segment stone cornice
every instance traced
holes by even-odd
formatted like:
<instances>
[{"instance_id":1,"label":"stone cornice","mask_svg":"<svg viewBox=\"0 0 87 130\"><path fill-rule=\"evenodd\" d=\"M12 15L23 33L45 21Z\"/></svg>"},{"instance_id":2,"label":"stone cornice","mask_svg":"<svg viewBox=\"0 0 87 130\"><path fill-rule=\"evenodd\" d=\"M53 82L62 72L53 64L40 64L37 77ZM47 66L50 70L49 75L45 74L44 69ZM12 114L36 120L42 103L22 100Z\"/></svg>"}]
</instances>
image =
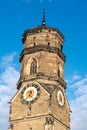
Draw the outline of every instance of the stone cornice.
<instances>
[{"instance_id":1,"label":"stone cornice","mask_svg":"<svg viewBox=\"0 0 87 130\"><path fill-rule=\"evenodd\" d=\"M68 130L70 129L70 126L66 125L63 121L62 123L62 120L58 119L53 115L49 113L50 114L46 114L34 116L30 116L25 118L21 118L13 120L10 120L10 121L12 124L16 122L23 122L27 120L34 120L32 119L36 120L40 118L44 118L49 117L51 118L52 116L53 121L59 122L59 123L63 125L63 127L64 127Z\"/></svg>"},{"instance_id":2,"label":"stone cornice","mask_svg":"<svg viewBox=\"0 0 87 130\"><path fill-rule=\"evenodd\" d=\"M25 43L26 37L30 35L34 35L34 34L42 32L44 30L48 30L49 32L54 31L56 31L63 40L64 40L64 37L62 33L56 28L51 27L47 26L38 26L33 28L32 28L25 31L22 38L22 42Z\"/></svg>"},{"instance_id":3,"label":"stone cornice","mask_svg":"<svg viewBox=\"0 0 87 130\"><path fill-rule=\"evenodd\" d=\"M36 46L24 49L21 53L20 56L19 61L20 59L20 63L21 62L24 56L24 55L29 54L30 54L41 51L46 51L50 53L56 53L64 62L66 59L66 58L64 54L63 54L59 48L45 45L40 45Z\"/></svg>"},{"instance_id":4,"label":"stone cornice","mask_svg":"<svg viewBox=\"0 0 87 130\"><path fill-rule=\"evenodd\" d=\"M66 83L63 79L58 76L51 75L51 76L47 74L39 72L38 73L31 75L27 75L21 76L17 84L17 89L20 89L22 83L25 82L39 79L44 79L52 81L56 81L57 82L63 87L64 87L65 90L66 88Z\"/></svg>"}]
</instances>

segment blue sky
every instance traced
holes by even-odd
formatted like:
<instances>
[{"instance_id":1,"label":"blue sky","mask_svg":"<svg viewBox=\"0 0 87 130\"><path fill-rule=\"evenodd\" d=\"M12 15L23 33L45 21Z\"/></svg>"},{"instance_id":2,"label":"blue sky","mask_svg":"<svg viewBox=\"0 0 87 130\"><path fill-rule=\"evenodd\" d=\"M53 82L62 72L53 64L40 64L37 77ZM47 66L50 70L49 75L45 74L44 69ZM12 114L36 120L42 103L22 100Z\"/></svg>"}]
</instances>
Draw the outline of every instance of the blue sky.
<instances>
[{"instance_id":1,"label":"blue sky","mask_svg":"<svg viewBox=\"0 0 87 130\"><path fill-rule=\"evenodd\" d=\"M87 116L85 116L87 112L87 101L86 103L87 95L87 42L87 0L2 0L4 1L0 1L0 64L1 62L0 71L0 130L7 130L8 126L9 105L8 103L11 98L17 90L16 89L16 84L19 78L20 64L18 60L23 47L21 40L22 35L24 31L25 30L32 27L36 26L41 25L42 17L42 9L45 8L46 10L46 25L55 27L59 29L65 37L64 48L63 46L63 51L66 56L67 59L65 65L65 79L67 83L67 95L69 99L69 103L72 111L71 118L71 130L86 130L87 128Z\"/></svg>"}]
</instances>

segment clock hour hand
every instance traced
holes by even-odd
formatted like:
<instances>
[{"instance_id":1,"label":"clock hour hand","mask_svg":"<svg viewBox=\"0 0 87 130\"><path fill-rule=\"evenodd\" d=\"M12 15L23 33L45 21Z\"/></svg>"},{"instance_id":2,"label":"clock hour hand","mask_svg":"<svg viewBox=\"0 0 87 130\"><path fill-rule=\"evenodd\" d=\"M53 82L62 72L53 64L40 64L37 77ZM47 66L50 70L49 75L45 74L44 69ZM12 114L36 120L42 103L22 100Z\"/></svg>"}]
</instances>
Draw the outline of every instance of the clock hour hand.
<instances>
[{"instance_id":1,"label":"clock hour hand","mask_svg":"<svg viewBox=\"0 0 87 130\"><path fill-rule=\"evenodd\" d=\"M28 95L32 98L33 98L31 94Z\"/></svg>"}]
</instances>

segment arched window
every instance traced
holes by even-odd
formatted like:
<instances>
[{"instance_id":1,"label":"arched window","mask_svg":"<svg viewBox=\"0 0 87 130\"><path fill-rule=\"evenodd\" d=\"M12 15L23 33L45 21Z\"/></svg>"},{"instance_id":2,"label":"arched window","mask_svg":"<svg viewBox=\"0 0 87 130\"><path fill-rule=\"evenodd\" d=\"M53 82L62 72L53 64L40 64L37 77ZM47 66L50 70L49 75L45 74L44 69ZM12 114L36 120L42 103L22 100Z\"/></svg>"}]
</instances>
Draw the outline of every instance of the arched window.
<instances>
[{"instance_id":1,"label":"arched window","mask_svg":"<svg viewBox=\"0 0 87 130\"><path fill-rule=\"evenodd\" d=\"M35 74L37 71L37 63L36 59L33 59L30 66L30 74Z\"/></svg>"}]
</instances>

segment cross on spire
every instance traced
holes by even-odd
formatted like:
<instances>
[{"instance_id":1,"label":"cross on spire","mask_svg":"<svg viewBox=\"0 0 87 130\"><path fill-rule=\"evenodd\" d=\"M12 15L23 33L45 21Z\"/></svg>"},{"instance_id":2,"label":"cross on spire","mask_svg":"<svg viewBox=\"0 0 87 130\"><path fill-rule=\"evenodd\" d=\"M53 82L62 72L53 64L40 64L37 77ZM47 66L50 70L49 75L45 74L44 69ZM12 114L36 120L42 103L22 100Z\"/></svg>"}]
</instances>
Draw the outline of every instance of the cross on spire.
<instances>
[{"instance_id":1,"label":"cross on spire","mask_svg":"<svg viewBox=\"0 0 87 130\"><path fill-rule=\"evenodd\" d=\"M43 14L42 25L44 25L45 27L46 23L45 14L45 9L43 9Z\"/></svg>"}]
</instances>

